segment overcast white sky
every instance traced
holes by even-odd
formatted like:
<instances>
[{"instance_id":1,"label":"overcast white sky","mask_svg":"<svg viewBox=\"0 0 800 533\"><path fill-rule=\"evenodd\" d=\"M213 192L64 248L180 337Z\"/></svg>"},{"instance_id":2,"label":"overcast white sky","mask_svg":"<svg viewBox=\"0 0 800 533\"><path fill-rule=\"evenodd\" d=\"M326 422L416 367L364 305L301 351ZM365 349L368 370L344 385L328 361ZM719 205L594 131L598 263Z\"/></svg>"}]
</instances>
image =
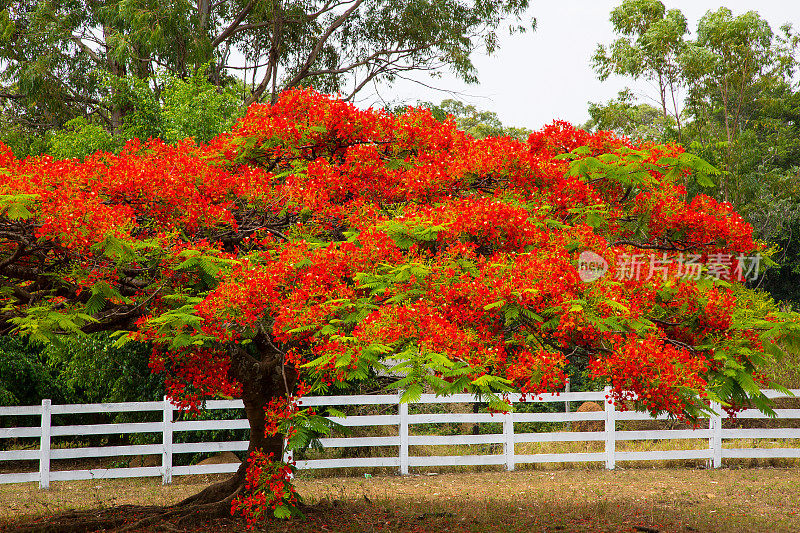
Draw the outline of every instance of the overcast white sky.
<instances>
[{"instance_id":1,"label":"overcast white sky","mask_svg":"<svg viewBox=\"0 0 800 533\"><path fill-rule=\"evenodd\" d=\"M456 93L429 90L417 84L400 81L391 88L380 88L380 97L387 101L413 103L418 100L435 102L455 97L482 109L496 112L505 125L537 129L557 118L567 120L577 125L588 120L588 101L603 102L615 97L624 86L630 86L643 97L656 93L644 83L637 85L625 78L610 78L604 82L598 81L591 67L590 59L598 43L608 44L616 38L609 21L609 13L623 0L533 0L529 13L538 19L538 30L521 35L501 35L501 49L490 57L480 56L475 58L480 83L476 85L467 85L448 75L436 80L417 75L419 80ZM693 38L699 19L709 10L715 10L724 5L736 15L753 9L769 22L775 33L785 21L800 29L800 0L715 0L662 0L667 8L679 8L688 19ZM360 105L382 105L379 97L364 90Z\"/></svg>"}]
</instances>

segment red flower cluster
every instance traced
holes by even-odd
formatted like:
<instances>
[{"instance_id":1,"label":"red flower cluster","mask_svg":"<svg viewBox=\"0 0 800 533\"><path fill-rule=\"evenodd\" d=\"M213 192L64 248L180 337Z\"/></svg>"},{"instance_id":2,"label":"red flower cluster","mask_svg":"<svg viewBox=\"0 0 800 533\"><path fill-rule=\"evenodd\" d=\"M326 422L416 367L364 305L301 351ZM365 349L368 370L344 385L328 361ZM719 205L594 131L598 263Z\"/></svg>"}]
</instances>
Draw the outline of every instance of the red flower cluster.
<instances>
[{"instance_id":1,"label":"red flower cluster","mask_svg":"<svg viewBox=\"0 0 800 533\"><path fill-rule=\"evenodd\" d=\"M240 514L246 519L248 529L252 529L259 523L264 521L271 514L278 518L287 518L300 514L297 508L300 498L291 481L293 474L293 468L289 465L276 460L271 454L267 455L256 451L249 455L244 492L240 494L231 502L231 514Z\"/></svg>"},{"instance_id":2,"label":"red flower cluster","mask_svg":"<svg viewBox=\"0 0 800 533\"><path fill-rule=\"evenodd\" d=\"M643 339L635 338L619 339L616 349L606 357L596 357L589 365L593 377L610 381L614 398L633 401L634 405L641 406L652 412L682 412L690 409L692 398L688 398L681 394L682 389L698 390L703 397L707 383L704 377L708 364L703 358L696 357L687 349L667 343L656 335L650 335ZM625 408L625 402L620 405Z\"/></svg>"}]
</instances>

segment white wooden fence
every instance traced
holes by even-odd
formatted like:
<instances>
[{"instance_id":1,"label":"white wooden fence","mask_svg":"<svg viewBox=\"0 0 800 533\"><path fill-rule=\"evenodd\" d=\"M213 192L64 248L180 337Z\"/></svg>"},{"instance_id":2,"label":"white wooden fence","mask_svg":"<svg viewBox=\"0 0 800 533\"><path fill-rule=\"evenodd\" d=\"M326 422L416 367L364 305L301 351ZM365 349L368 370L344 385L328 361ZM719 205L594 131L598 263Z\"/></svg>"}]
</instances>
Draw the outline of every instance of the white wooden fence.
<instances>
[{"instance_id":1,"label":"white wooden fence","mask_svg":"<svg viewBox=\"0 0 800 533\"><path fill-rule=\"evenodd\" d=\"M478 413L409 413L409 404L399 403L399 395L303 397L303 406L380 406L397 414L358 415L332 419L344 426L355 427L390 426L397 428L397 434L386 436L323 438L322 443L326 448L397 447L397 454L391 456L297 460L297 468L304 469L370 467L392 467L407 475L412 468L463 465L501 465L512 471L518 464L554 462L603 462L608 469L614 469L617 461L638 461L676 459L706 459L709 465L718 469L727 458L800 458L800 447L739 448L723 446L723 439L729 445L739 439L800 439L800 428L752 429L723 428L724 413L710 417L708 428L683 430L617 431L616 421L653 420L647 413L618 411L606 400L607 391L546 394L527 403L595 401L605 406L604 412L517 412L502 414ZM15 461L38 461L38 472L0 473L0 483L38 481L40 488L48 488L51 481L160 476L166 485L174 475L224 473L235 471L239 464L173 466L174 454L247 450L247 441L185 443L173 443L174 433L204 430L249 429L247 419L174 421L175 406L165 401L75 405L53 405L45 399L40 406L0 407L0 421L15 416L38 416L41 422L39 426L0 428L0 439L39 439L37 448L0 451L0 465ZM160 466L74 470L51 470L52 460L160 454ZM74 437L157 432L163 436L160 444L90 447L51 446L53 437ZM163 413L162 421L82 425L52 425L52 415L135 412L158 411ZM675 441L686 439L708 439L708 448L659 451L616 451L618 441L663 440ZM411 446L474 445L479 444L503 445L501 454L419 456L409 452ZM599 441L604 443L604 451L517 454L518 443L575 442ZM575 423L581 421L602 421L604 430L591 432L556 431L552 432L517 432L514 425L527 422L546 423ZM425 431L424 424L448 424L502 423L502 432L487 434L435 435ZM443 397L423 395L419 404L475 403L476 399L468 394ZM241 401L208 401L207 409L231 409L244 407ZM800 409L776 409L779 419L800 419ZM737 418L767 418L757 410L744 410ZM774 391L764 391L769 398L785 397ZM519 395L512 395L511 402L519 402ZM800 396L800 388L792 393Z\"/></svg>"}]
</instances>

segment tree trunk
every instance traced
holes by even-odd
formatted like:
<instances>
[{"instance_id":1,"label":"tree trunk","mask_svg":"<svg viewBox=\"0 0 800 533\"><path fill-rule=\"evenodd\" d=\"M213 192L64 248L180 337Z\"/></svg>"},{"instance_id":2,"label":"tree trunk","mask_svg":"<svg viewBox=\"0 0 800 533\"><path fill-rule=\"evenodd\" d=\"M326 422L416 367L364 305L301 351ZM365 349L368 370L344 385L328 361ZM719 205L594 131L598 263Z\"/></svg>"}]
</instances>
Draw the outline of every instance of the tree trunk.
<instances>
[{"instance_id":1,"label":"tree trunk","mask_svg":"<svg viewBox=\"0 0 800 533\"><path fill-rule=\"evenodd\" d=\"M250 442L248 448L248 454L259 450L268 455L272 454L275 460L281 460L283 455L284 437L280 434L272 436L265 435L266 418L265 409L270 400L276 399L286 395L272 387L268 390L264 390L258 387L249 386L246 383L243 387L243 400L250 428Z\"/></svg>"},{"instance_id":2,"label":"tree trunk","mask_svg":"<svg viewBox=\"0 0 800 533\"><path fill-rule=\"evenodd\" d=\"M659 71L658 74L659 91L661 104L662 108L662 113L665 120L668 119L667 103L666 98L666 88L664 78L664 74Z\"/></svg>"},{"instance_id":3,"label":"tree trunk","mask_svg":"<svg viewBox=\"0 0 800 533\"><path fill-rule=\"evenodd\" d=\"M122 127L123 118L128 110L120 106L117 102L113 102L114 97L118 91L112 86L111 92L112 96L112 105L110 114L111 132L115 134L120 132ZM106 56L108 72L113 76L117 78L124 77L126 73L125 65L119 62L114 59L111 50L107 50ZM105 42L108 42L109 36L109 31L108 27L103 25L103 37Z\"/></svg>"},{"instance_id":4,"label":"tree trunk","mask_svg":"<svg viewBox=\"0 0 800 533\"><path fill-rule=\"evenodd\" d=\"M283 454L284 436L280 434L269 436L265 436L265 409L271 397L258 390L251 389L243 394L243 398L250 428L250 434L247 457L253 452L260 451L266 455L273 454L274 460L281 461ZM199 493L189 497L179 503L178 507L201 505L220 505L220 515L229 515L231 502L239 493L243 489L248 465L246 457L236 472L229 478L221 482L209 486Z\"/></svg>"},{"instance_id":5,"label":"tree trunk","mask_svg":"<svg viewBox=\"0 0 800 533\"><path fill-rule=\"evenodd\" d=\"M282 365L279 354L269 353L259 362L253 365L254 360L242 349L236 348L231 351L232 358L230 376L242 384L242 398L250 428L250 433L247 457L254 452L259 451L268 456L272 454L273 461L282 461L284 446L284 434L271 435L265 435L266 419L266 408L270 401L286 397L293 389L296 378L296 372L293 368ZM199 493L180 502L177 506L198 505L222 505L224 512L230 513L230 503L244 486L248 463L246 458L232 477L224 481L208 487Z\"/></svg>"}]
</instances>

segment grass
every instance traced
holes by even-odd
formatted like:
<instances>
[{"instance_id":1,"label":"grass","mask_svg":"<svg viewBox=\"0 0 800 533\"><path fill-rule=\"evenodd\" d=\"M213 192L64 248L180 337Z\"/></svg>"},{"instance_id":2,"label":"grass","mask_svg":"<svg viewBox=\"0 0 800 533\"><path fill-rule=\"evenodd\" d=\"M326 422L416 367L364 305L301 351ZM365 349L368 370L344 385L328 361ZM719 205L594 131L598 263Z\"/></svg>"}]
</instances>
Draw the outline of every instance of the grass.
<instances>
[{"instance_id":1,"label":"grass","mask_svg":"<svg viewBox=\"0 0 800 533\"><path fill-rule=\"evenodd\" d=\"M800 532L800 468L771 468L706 470L648 469L589 470L585 469L466 473L408 476L376 476L371 478L298 476L297 485L306 502L316 507L304 520L268 524L268 531L303 533L388 531L409 532L447 531L594 532L636 531L636 527L666 532ZM163 486L155 479L105 480L54 483L50 491L39 491L34 484L0 485L0 526L13 520L34 519L70 509L106 507L128 503L161 504L177 501L203 488L214 476L179 477L172 486ZM233 520L208 525L204 530L217 533L237 533L245 529Z\"/></svg>"}]
</instances>

